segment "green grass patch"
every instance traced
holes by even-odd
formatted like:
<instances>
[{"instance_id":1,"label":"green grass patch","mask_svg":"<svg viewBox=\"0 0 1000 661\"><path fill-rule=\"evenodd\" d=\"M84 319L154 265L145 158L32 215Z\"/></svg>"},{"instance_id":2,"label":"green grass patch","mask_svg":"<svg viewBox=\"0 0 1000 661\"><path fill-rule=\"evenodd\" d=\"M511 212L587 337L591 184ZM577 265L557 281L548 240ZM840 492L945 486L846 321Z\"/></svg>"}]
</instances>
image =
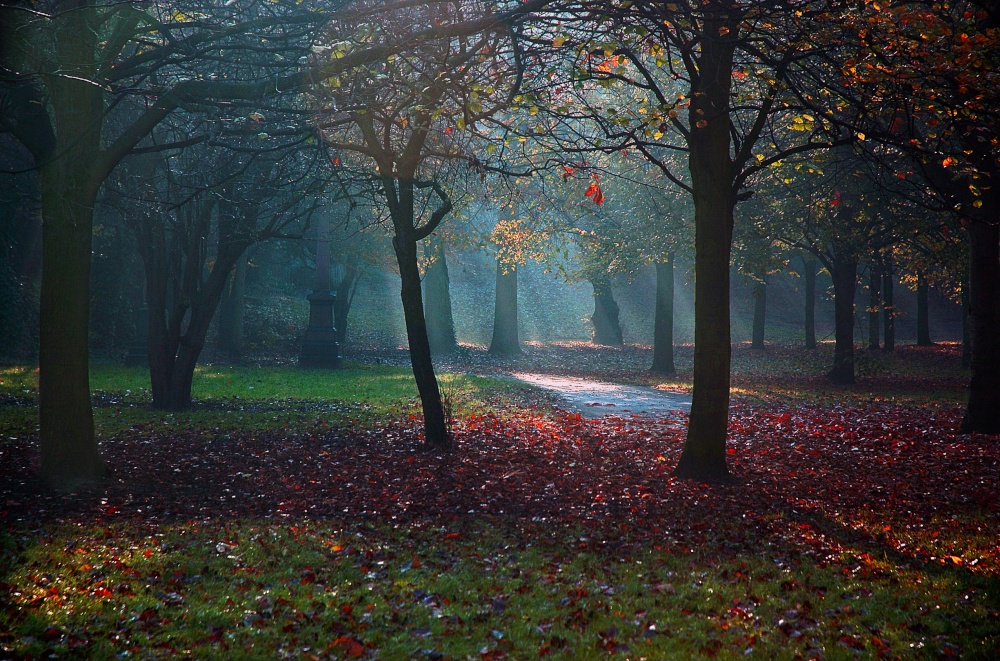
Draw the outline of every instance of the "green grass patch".
<instances>
[{"instance_id":1,"label":"green grass patch","mask_svg":"<svg viewBox=\"0 0 1000 661\"><path fill-rule=\"evenodd\" d=\"M597 539L583 529L529 526L501 519L449 526L398 526L302 521L284 525L269 521L55 527L38 536L7 536L3 568L13 601L0 612L1 649L22 656L81 654L94 658L188 656L199 658L539 658L599 659L618 654L625 658L854 658L860 656L984 656L1000 644L995 619L996 581L964 572L928 571L851 557L821 562L788 557L768 544L742 555L702 546L692 549Z\"/></svg>"},{"instance_id":2,"label":"green grass patch","mask_svg":"<svg viewBox=\"0 0 1000 661\"><path fill-rule=\"evenodd\" d=\"M96 363L91 370L91 386L95 396L95 428L99 437L105 438L139 426L148 431L179 429L262 429L309 426L369 426L420 414L420 404L412 372L405 368L350 363L340 370L303 370L292 367L257 367L197 366L191 390L195 404L190 411L166 412L152 409L148 370ZM530 388L507 380L445 373L437 375L442 395L455 417L495 412L516 406ZM0 402L0 435L7 437L27 436L37 432L37 371L23 366L0 369L0 396L7 395L9 402Z\"/></svg>"}]
</instances>

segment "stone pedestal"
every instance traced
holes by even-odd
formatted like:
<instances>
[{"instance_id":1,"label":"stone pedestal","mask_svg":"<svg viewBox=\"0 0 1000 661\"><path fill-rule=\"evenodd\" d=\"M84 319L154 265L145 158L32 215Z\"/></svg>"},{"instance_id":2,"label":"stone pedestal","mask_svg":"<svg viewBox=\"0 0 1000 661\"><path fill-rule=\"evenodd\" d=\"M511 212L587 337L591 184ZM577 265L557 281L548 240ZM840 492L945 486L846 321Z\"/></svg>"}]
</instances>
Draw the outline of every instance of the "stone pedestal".
<instances>
[{"instance_id":1,"label":"stone pedestal","mask_svg":"<svg viewBox=\"0 0 1000 661\"><path fill-rule=\"evenodd\" d=\"M307 297L310 303L310 319L303 340L299 363L302 368L339 368L341 360L340 346L337 340L337 334L333 322L333 308L336 297L334 293L330 291L314 292Z\"/></svg>"}]
</instances>

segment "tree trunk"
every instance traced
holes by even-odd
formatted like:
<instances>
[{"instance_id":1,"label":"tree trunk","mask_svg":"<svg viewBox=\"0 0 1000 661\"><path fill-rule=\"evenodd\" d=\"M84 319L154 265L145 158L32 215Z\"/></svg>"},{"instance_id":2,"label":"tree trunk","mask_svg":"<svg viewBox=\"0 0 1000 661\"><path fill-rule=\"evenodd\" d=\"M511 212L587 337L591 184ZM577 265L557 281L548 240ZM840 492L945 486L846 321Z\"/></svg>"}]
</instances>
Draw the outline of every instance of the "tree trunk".
<instances>
[{"instance_id":1,"label":"tree trunk","mask_svg":"<svg viewBox=\"0 0 1000 661\"><path fill-rule=\"evenodd\" d=\"M248 238L237 239L232 234L233 220L229 210L223 210L219 215L220 222L218 246L209 273L204 275L208 254L206 248L214 203L198 207L182 208L177 212L187 214L183 222L151 219L136 227L136 238L145 271L147 304L149 309L149 365L153 408L174 411L189 409L192 403L191 386L195 368L230 274L249 246ZM167 226L174 226L173 234L168 235Z\"/></svg>"},{"instance_id":2,"label":"tree trunk","mask_svg":"<svg viewBox=\"0 0 1000 661\"><path fill-rule=\"evenodd\" d=\"M674 359L673 343L674 327L674 296L675 292L674 273L674 253L669 253L664 260L656 262L656 301L654 321L653 359L651 371L658 374L667 375L676 375L676 370Z\"/></svg>"},{"instance_id":3,"label":"tree trunk","mask_svg":"<svg viewBox=\"0 0 1000 661\"><path fill-rule=\"evenodd\" d=\"M450 447L450 436L448 432L438 383L434 372L422 301L421 284L417 256L417 243L413 222L413 181L403 179L395 180L388 177L384 179L387 189L395 188L394 184L398 182L398 201L390 204L395 232L393 243L401 278L401 296L412 367L422 406L425 430L425 444L431 447L444 448Z\"/></svg>"},{"instance_id":4,"label":"tree trunk","mask_svg":"<svg viewBox=\"0 0 1000 661\"><path fill-rule=\"evenodd\" d=\"M161 308L154 316L154 307L150 305L150 374L154 408L171 411L187 410L191 407L193 374L204 346L212 318L221 298L222 285L214 284L212 278L199 297L184 314L189 320L181 332L182 323L175 319L166 319L166 308ZM154 330L154 324L161 326L158 330Z\"/></svg>"},{"instance_id":5,"label":"tree trunk","mask_svg":"<svg viewBox=\"0 0 1000 661\"><path fill-rule=\"evenodd\" d=\"M517 264L504 265L502 260L498 257L496 265L496 289L493 330L489 353L499 355L513 355L521 353L518 328L517 283Z\"/></svg>"},{"instance_id":6,"label":"tree trunk","mask_svg":"<svg viewBox=\"0 0 1000 661\"><path fill-rule=\"evenodd\" d=\"M972 344L972 373L968 403L960 428L960 432L1000 433L1000 225L978 219L970 219L967 226L970 240L970 313ZM983 197L986 201L985 210L994 211L986 218L995 219L1000 215L1000 191L991 190Z\"/></svg>"},{"instance_id":7,"label":"tree trunk","mask_svg":"<svg viewBox=\"0 0 1000 661\"><path fill-rule=\"evenodd\" d=\"M766 295L767 287L766 279L762 279L754 282L752 295L754 303L754 309L752 333L752 342L751 347L755 350L761 350L765 348Z\"/></svg>"},{"instance_id":8,"label":"tree trunk","mask_svg":"<svg viewBox=\"0 0 1000 661\"><path fill-rule=\"evenodd\" d=\"M592 340L595 344L613 346L623 346L623 338L619 318L619 306L615 300L610 285L592 282L594 293L594 301L595 307L591 319L593 326L593 333Z\"/></svg>"},{"instance_id":9,"label":"tree trunk","mask_svg":"<svg viewBox=\"0 0 1000 661\"><path fill-rule=\"evenodd\" d=\"M805 313L804 317L805 347L808 351L816 348L815 317L816 282L817 266L817 261L814 256L810 255L809 257L803 257L804 266L805 288Z\"/></svg>"},{"instance_id":10,"label":"tree trunk","mask_svg":"<svg viewBox=\"0 0 1000 661\"><path fill-rule=\"evenodd\" d=\"M92 84L97 27L94 12L78 7L65 12L53 41L59 61L67 63L62 75L48 76L45 81L53 110L56 141L52 158L39 164L43 225L43 254L39 317L39 411L42 479L51 486L64 492L97 481L109 472L100 455L95 436L89 386L89 283L94 205L99 186L89 166L98 160L103 111L102 90Z\"/></svg>"},{"instance_id":11,"label":"tree trunk","mask_svg":"<svg viewBox=\"0 0 1000 661\"><path fill-rule=\"evenodd\" d=\"M854 364L854 304L857 281L857 258L848 252L837 251L832 261L832 278L834 287L835 307L835 350L833 367L827 376L832 382L840 384L851 384L855 383Z\"/></svg>"},{"instance_id":12,"label":"tree trunk","mask_svg":"<svg viewBox=\"0 0 1000 661\"><path fill-rule=\"evenodd\" d=\"M884 261L883 278L882 282L884 331L883 350L889 352L894 351L895 345L895 319L894 296L894 264L891 255L887 255Z\"/></svg>"},{"instance_id":13,"label":"tree trunk","mask_svg":"<svg viewBox=\"0 0 1000 661\"><path fill-rule=\"evenodd\" d=\"M89 306L89 278L94 194L78 181L74 181L68 157L40 167L43 214L43 256L40 299L39 358L39 411L42 479L55 489L65 491L93 482L106 475L107 468L100 455L95 437L90 395L88 353Z\"/></svg>"},{"instance_id":14,"label":"tree trunk","mask_svg":"<svg viewBox=\"0 0 1000 661\"><path fill-rule=\"evenodd\" d=\"M431 240L425 249L425 257L430 260L426 268L424 282L426 290L426 297L424 301L424 314L427 326L427 332L432 354L446 354L453 353L457 347L450 293L449 277L445 252L439 240L435 239Z\"/></svg>"},{"instance_id":15,"label":"tree trunk","mask_svg":"<svg viewBox=\"0 0 1000 661\"><path fill-rule=\"evenodd\" d=\"M333 307L335 328L337 333L337 340L343 350L346 344L349 314L359 282L363 274L363 270L360 266L358 259L349 256L343 265L344 269L343 278L336 284L336 296Z\"/></svg>"},{"instance_id":16,"label":"tree trunk","mask_svg":"<svg viewBox=\"0 0 1000 661\"><path fill-rule=\"evenodd\" d=\"M869 302L868 309L869 341L868 347L869 351L877 351L880 347L880 323L881 285L882 275L880 265L880 255L875 253L870 264L869 279Z\"/></svg>"},{"instance_id":17,"label":"tree trunk","mask_svg":"<svg viewBox=\"0 0 1000 661\"><path fill-rule=\"evenodd\" d=\"M734 46L731 40L708 38L702 42L699 60L699 75L691 90L690 99L688 146L696 229L695 334L692 405L686 441L675 473L678 477L713 480L726 479L729 474L726 462L726 440L730 391L730 291L729 276L735 200L733 165L730 160L730 134L729 101L733 64ZM709 34L718 34L720 29L733 30L722 20L706 20L704 31Z\"/></svg>"},{"instance_id":18,"label":"tree trunk","mask_svg":"<svg viewBox=\"0 0 1000 661\"><path fill-rule=\"evenodd\" d=\"M242 357L242 344L243 324L245 305L245 285L248 260L248 255L244 254L237 262L223 292L219 309L219 349L225 353L230 362L239 362Z\"/></svg>"},{"instance_id":19,"label":"tree trunk","mask_svg":"<svg viewBox=\"0 0 1000 661\"><path fill-rule=\"evenodd\" d=\"M933 346L929 330L929 288L925 276L921 270L917 275L917 346Z\"/></svg>"},{"instance_id":20,"label":"tree trunk","mask_svg":"<svg viewBox=\"0 0 1000 661\"><path fill-rule=\"evenodd\" d=\"M971 332L969 280L967 276L962 278L961 283L962 332L962 354L961 363L962 367L967 368L971 367L972 363L972 341Z\"/></svg>"}]
</instances>

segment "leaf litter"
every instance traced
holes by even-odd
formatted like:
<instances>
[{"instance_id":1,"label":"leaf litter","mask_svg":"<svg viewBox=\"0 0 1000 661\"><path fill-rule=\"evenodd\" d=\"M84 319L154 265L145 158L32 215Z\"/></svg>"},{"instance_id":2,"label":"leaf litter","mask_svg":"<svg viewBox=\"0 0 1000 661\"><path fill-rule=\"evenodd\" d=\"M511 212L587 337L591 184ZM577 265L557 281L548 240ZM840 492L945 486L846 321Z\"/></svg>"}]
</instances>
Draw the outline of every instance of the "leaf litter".
<instances>
[{"instance_id":1,"label":"leaf litter","mask_svg":"<svg viewBox=\"0 0 1000 661\"><path fill-rule=\"evenodd\" d=\"M0 470L5 556L0 594L0 645L14 658L109 651L120 656L227 655L298 658L593 658L642 655L835 657L988 656L1000 649L997 608L1000 570L1000 447L993 436L955 434L961 410L890 403L804 405L740 400L732 406L728 451L734 483L700 484L671 477L684 441L684 427L650 418L613 416L597 419L527 407L457 419L453 452L425 452L411 421L366 428L128 430L102 442L102 451L117 473L97 490L62 496L41 494L32 479L34 455L28 440L5 442Z\"/></svg>"}]
</instances>

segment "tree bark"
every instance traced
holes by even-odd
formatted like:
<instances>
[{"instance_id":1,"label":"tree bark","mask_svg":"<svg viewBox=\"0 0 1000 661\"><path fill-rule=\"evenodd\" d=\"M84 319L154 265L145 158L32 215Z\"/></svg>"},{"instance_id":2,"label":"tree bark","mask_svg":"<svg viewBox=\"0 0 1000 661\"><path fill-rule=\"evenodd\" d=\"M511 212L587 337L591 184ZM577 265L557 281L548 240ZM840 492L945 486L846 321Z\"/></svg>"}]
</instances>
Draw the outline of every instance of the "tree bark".
<instances>
[{"instance_id":1,"label":"tree bark","mask_svg":"<svg viewBox=\"0 0 1000 661\"><path fill-rule=\"evenodd\" d=\"M971 302L970 304L969 281L968 276L962 278L961 283L962 332L962 354L961 363L962 367L967 368L971 367L972 363L972 335L970 314Z\"/></svg>"},{"instance_id":2,"label":"tree bark","mask_svg":"<svg viewBox=\"0 0 1000 661\"><path fill-rule=\"evenodd\" d=\"M752 295L754 303L754 309L752 333L752 342L751 347L755 350L763 350L765 346L766 297L767 287L766 279L762 279L754 282Z\"/></svg>"},{"instance_id":3,"label":"tree bark","mask_svg":"<svg viewBox=\"0 0 1000 661\"><path fill-rule=\"evenodd\" d=\"M726 441L730 392L730 293L729 274L735 206L734 175L730 154L731 147L729 106L734 54L732 41L708 38L701 43L698 77L691 85L688 146L696 229L695 334L692 405L686 442L674 474L679 477L712 480L726 479L729 473L726 461ZM705 34L718 34L721 28L732 31L725 21L712 16L704 25Z\"/></svg>"},{"instance_id":4,"label":"tree bark","mask_svg":"<svg viewBox=\"0 0 1000 661\"><path fill-rule=\"evenodd\" d=\"M665 259L656 262L656 301L654 321L653 356L651 371L655 373L669 376L676 374L673 345L674 329L674 297L675 293L674 270L674 253L669 253Z\"/></svg>"},{"instance_id":5,"label":"tree bark","mask_svg":"<svg viewBox=\"0 0 1000 661\"><path fill-rule=\"evenodd\" d=\"M208 276L204 272L208 255L207 245L215 202L196 202L178 209L177 213L187 215L173 223L154 219L136 226L136 240L145 271L147 304L149 309L149 366L153 408L174 411L189 409L192 402L191 388L195 367L205 344L211 321L220 302L230 273L249 246L250 238L234 236L236 210L227 207L219 210L219 241Z\"/></svg>"},{"instance_id":6,"label":"tree bark","mask_svg":"<svg viewBox=\"0 0 1000 661\"><path fill-rule=\"evenodd\" d=\"M816 279L817 269L817 261L813 255L808 257L803 256L805 284L805 311L804 318L805 348L813 351L816 347L815 318Z\"/></svg>"},{"instance_id":7,"label":"tree bark","mask_svg":"<svg viewBox=\"0 0 1000 661\"><path fill-rule=\"evenodd\" d=\"M1000 224L976 218L969 220L967 225L970 242L970 314L972 341L971 381L968 402L960 428L960 432L1000 433ZM1000 191L990 190L984 197L986 203L983 208L994 212L986 218L1000 218Z\"/></svg>"},{"instance_id":8,"label":"tree bark","mask_svg":"<svg viewBox=\"0 0 1000 661\"><path fill-rule=\"evenodd\" d=\"M880 323L881 287L882 275L880 265L881 260L879 253L874 253L869 269L869 299L868 312L869 340L868 347L869 351L877 351L880 347Z\"/></svg>"},{"instance_id":9,"label":"tree bark","mask_svg":"<svg viewBox=\"0 0 1000 661\"><path fill-rule=\"evenodd\" d=\"M891 255L886 255L884 262L882 286L883 304L884 337L883 342L883 350L889 352L894 351L895 345L895 319L894 296L894 263Z\"/></svg>"},{"instance_id":10,"label":"tree bark","mask_svg":"<svg viewBox=\"0 0 1000 661\"><path fill-rule=\"evenodd\" d=\"M396 198L389 204L395 232L393 243L401 278L401 296L412 367L423 411L426 445L438 448L448 448L451 441L446 422L439 386L434 372L422 301L421 284L417 258L417 241L413 223L414 217L414 185L412 180L383 177L389 195Z\"/></svg>"},{"instance_id":11,"label":"tree bark","mask_svg":"<svg viewBox=\"0 0 1000 661\"><path fill-rule=\"evenodd\" d=\"M359 282L363 274L363 270L360 266L358 259L352 256L348 256L343 265L344 271L342 279L336 284L336 297L333 308L335 326L337 333L337 340L343 350L346 344L349 314Z\"/></svg>"},{"instance_id":12,"label":"tree bark","mask_svg":"<svg viewBox=\"0 0 1000 661\"><path fill-rule=\"evenodd\" d=\"M498 255L496 266L496 289L493 330L489 353L497 355L515 355L521 353L518 326L517 284L517 264L505 265Z\"/></svg>"},{"instance_id":13,"label":"tree bark","mask_svg":"<svg viewBox=\"0 0 1000 661\"><path fill-rule=\"evenodd\" d=\"M42 229L43 251L39 319L39 411L42 479L55 489L66 492L103 478L109 470L99 453L94 431L90 394L88 354L89 284L93 214L99 184L89 166L98 159L103 112L102 91L88 81L93 80L97 27L94 12L87 10L84 2L74 10L67 8L54 39L58 60L66 64L63 74L46 77L45 81L51 101L56 139L53 156L39 164L43 224Z\"/></svg>"},{"instance_id":14,"label":"tree bark","mask_svg":"<svg viewBox=\"0 0 1000 661\"><path fill-rule=\"evenodd\" d=\"M97 480L107 474L107 468L99 453L94 431L90 394L88 354L89 299L88 279L79 275L89 273L91 254L91 225L95 196L83 182L75 181L72 168L66 160L62 159L40 167L43 213L43 256L40 298L39 357L39 411L42 479L52 487L61 491L69 491Z\"/></svg>"},{"instance_id":15,"label":"tree bark","mask_svg":"<svg viewBox=\"0 0 1000 661\"><path fill-rule=\"evenodd\" d=\"M245 254L239 258L225 287L220 301L219 314L218 340L219 348L227 357L230 362L239 362L242 357L242 347L243 325L245 305L245 286L248 261L248 255Z\"/></svg>"},{"instance_id":16,"label":"tree bark","mask_svg":"<svg viewBox=\"0 0 1000 661\"><path fill-rule=\"evenodd\" d=\"M595 308L591 318L593 326L593 333L592 340L595 344L611 346L623 346L623 338L619 318L619 306L615 300L610 285L604 283L592 282Z\"/></svg>"},{"instance_id":17,"label":"tree bark","mask_svg":"<svg viewBox=\"0 0 1000 661\"><path fill-rule=\"evenodd\" d=\"M849 251L837 251L831 262L832 267L831 274L834 286L835 308L835 350L833 366L827 376L832 382L840 384L851 384L855 383L854 364L854 304L857 282L857 258Z\"/></svg>"},{"instance_id":18,"label":"tree bark","mask_svg":"<svg viewBox=\"0 0 1000 661\"><path fill-rule=\"evenodd\" d=\"M929 288L925 276L921 270L917 275L917 346L933 346L934 344L930 338L929 325Z\"/></svg>"},{"instance_id":19,"label":"tree bark","mask_svg":"<svg viewBox=\"0 0 1000 661\"><path fill-rule=\"evenodd\" d=\"M431 240L425 249L425 257L430 260L425 272L424 283L426 291L426 297L424 301L424 315L426 320L428 338L432 353L437 355L453 353L457 347L450 293L449 277L445 252L439 240L435 239Z\"/></svg>"}]
</instances>

